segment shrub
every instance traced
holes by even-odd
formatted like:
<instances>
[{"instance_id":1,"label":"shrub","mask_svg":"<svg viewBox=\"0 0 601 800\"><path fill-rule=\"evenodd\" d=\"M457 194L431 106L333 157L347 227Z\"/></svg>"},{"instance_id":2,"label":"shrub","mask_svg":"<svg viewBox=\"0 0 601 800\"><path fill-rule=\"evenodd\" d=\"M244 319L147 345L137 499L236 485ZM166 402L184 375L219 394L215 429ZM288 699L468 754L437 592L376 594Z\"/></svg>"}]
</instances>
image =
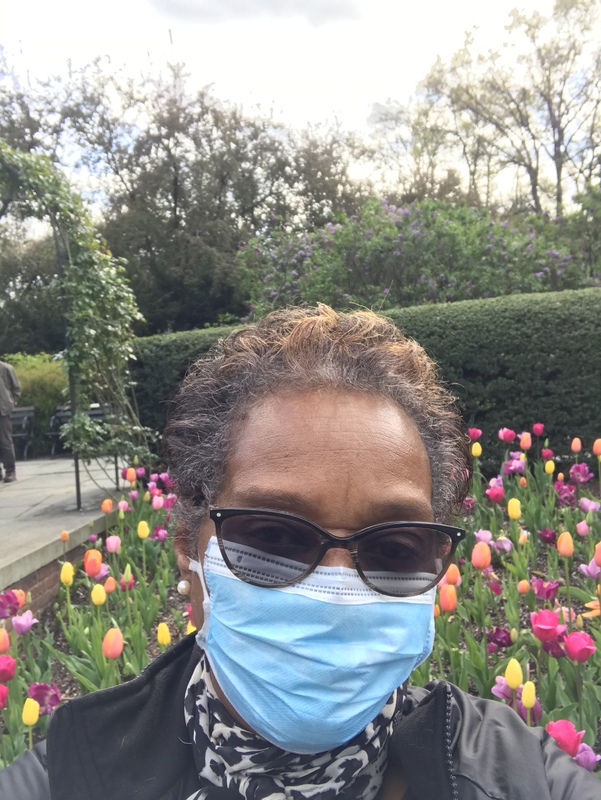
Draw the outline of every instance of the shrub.
<instances>
[{"instance_id":1,"label":"shrub","mask_svg":"<svg viewBox=\"0 0 601 800\"><path fill-rule=\"evenodd\" d=\"M18 353L2 356L1 359L13 365L17 374L22 390L19 406L35 406L33 455L40 456L48 453L50 449L49 441L46 435L49 427L49 421L57 406L65 402L68 382L66 373L63 368L61 360L45 353L40 353L36 355Z\"/></svg>"},{"instance_id":2,"label":"shrub","mask_svg":"<svg viewBox=\"0 0 601 800\"><path fill-rule=\"evenodd\" d=\"M409 308L387 312L397 325L422 344L439 365L443 376L458 397L466 423L493 432L511 422L526 429L534 421L542 421L556 445L569 450L568 443L575 434L588 443L600 436L599 407L601 391L601 288L556 293L521 295ZM142 422L161 431L164 425L168 401L173 395L190 364L232 328L217 328L151 337L137 341L138 362L133 367ZM491 459L499 455L485 443Z\"/></svg>"}]
</instances>

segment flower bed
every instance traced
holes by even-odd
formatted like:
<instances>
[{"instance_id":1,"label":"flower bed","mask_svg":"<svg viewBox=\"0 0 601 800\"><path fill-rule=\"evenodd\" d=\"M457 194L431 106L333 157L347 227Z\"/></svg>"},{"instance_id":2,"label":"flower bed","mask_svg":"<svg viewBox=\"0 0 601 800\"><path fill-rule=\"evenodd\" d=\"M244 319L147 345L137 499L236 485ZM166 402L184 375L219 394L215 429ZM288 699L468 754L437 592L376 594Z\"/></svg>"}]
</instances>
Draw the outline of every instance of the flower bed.
<instances>
[{"instance_id":1,"label":"flower bed","mask_svg":"<svg viewBox=\"0 0 601 800\"><path fill-rule=\"evenodd\" d=\"M601 630L600 626L601 570L601 505L591 489L595 480L577 438L561 464L566 474L556 474L558 461L544 436L544 426L539 423L520 435L504 427L498 434L508 448L500 475L485 481L480 469L480 430L470 429L474 469L471 495L464 504L466 539L459 547L458 557L441 582L435 608L436 637L432 656L410 678L419 685L435 678L446 678L465 690L510 704L528 725L543 725L562 747L585 768L595 770L601 757L594 754L601 744ZM153 656L194 627L185 600L174 591L176 565L169 539L171 510L176 500L167 474L149 475L143 467L130 467L122 472L131 485L130 493L118 501L118 525L98 538L92 537L82 563L62 565L60 598L52 611L55 625L42 625L31 615L24 592L10 591L0 595L0 618L11 621L10 630L0 627L0 766L7 766L46 732L50 712L61 700L60 686L83 693L112 686L139 673ZM601 470L601 439L591 449ZM114 506L108 497L101 508L108 513Z\"/></svg>"}]
</instances>

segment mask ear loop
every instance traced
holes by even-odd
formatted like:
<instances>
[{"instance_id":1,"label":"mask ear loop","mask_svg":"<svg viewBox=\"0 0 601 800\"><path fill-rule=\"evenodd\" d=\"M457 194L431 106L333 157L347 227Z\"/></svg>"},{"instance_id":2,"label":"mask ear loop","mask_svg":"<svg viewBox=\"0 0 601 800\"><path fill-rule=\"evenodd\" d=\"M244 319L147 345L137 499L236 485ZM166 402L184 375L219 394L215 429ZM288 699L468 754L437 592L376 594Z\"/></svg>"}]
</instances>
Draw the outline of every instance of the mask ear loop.
<instances>
[{"instance_id":1,"label":"mask ear loop","mask_svg":"<svg viewBox=\"0 0 601 800\"><path fill-rule=\"evenodd\" d=\"M189 566L198 576L200 581L203 594L203 624L197 635L198 640L206 641L208 635L210 616L210 598L204 574L204 570L202 564L194 559L190 558L189 561Z\"/></svg>"}]
</instances>

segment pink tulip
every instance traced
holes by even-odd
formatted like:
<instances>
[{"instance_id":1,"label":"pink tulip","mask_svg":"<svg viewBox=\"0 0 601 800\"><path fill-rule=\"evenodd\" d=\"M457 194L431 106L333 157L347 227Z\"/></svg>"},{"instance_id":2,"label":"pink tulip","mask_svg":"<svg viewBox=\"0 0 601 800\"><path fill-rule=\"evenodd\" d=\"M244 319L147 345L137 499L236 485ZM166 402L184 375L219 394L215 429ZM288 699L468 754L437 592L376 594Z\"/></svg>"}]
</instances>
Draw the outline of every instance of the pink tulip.
<instances>
[{"instance_id":1,"label":"pink tulip","mask_svg":"<svg viewBox=\"0 0 601 800\"><path fill-rule=\"evenodd\" d=\"M576 524L576 531L579 536L584 537L588 535L590 531L590 528L585 519L580 522Z\"/></svg>"},{"instance_id":2,"label":"pink tulip","mask_svg":"<svg viewBox=\"0 0 601 800\"><path fill-rule=\"evenodd\" d=\"M544 424L539 422L538 423L534 423L532 426L532 431L534 435L539 437L543 435L544 431Z\"/></svg>"},{"instance_id":3,"label":"pink tulip","mask_svg":"<svg viewBox=\"0 0 601 800\"><path fill-rule=\"evenodd\" d=\"M585 497L581 497L579 503L580 509L585 513L594 512L598 512L601 508L601 503L597 502Z\"/></svg>"},{"instance_id":4,"label":"pink tulip","mask_svg":"<svg viewBox=\"0 0 601 800\"><path fill-rule=\"evenodd\" d=\"M548 642L554 639L566 630L567 625L560 625L558 615L553 611L544 609L536 613L532 612L530 615L531 622L534 635L542 642Z\"/></svg>"},{"instance_id":5,"label":"pink tulip","mask_svg":"<svg viewBox=\"0 0 601 800\"><path fill-rule=\"evenodd\" d=\"M117 503L117 505L119 510L125 512L129 511L129 505L127 501L123 500L122 500Z\"/></svg>"},{"instance_id":6,"label":"pink tulip","mask_svg":"<svg viewBox=\"0 0 601 800\"><path fill-rule=\"evenodd\" d=\"M559 720L555 722L549 722L545 729L555 740L561 749L568 753L570 756L575 757L578 751L579 746L585 734L585 730L577 732L574 724L567 720Z\"/></svg>"},{"instance_id":7,"label":"pink tulip","mask_svg":"<svg viewBox=\"0 0 601 800\"><path fill-rule=\"evenodd\" d=\"M574 631L565 637L565 649L568 656L571 660L581 663L586 661L597 651L592 637L587 633L580 631Z\"/></svg>"},{"instance_id":8,"label":"pink tulip","mask_svg":"<svg viewBox=\"0 0 601 800\"><path fill-rule=\"evenodd\" d=\"M504 496L504 488L496 486L492 486L484 492L493 503L499 503L503 500Z\"/></svg>"},{"instance_id":9,"label":"pink tulip","mask_svg":"<svg viewBox=\"0 0 601 800\"><path fill-rule=\"evenodd\" d=\"M498 438L502 441L506 443L510 443L514 441L516 437L516 432L511 429L505 428L501 428L498 432Z\"/></svg>"},{"instance_id":10,"label":"pink tulip","mask_svg":"<svg viewBox=\"0 0 601 800\"><path fill-rule=\"evenodd\" d=\"M111 535L106 538L106 547L108 552L113 553L117 553L121 546L121 538L117 535Z\"/></svg>"},{"instance_id":11,"label":"pink tulip","mask_svg":"<svg viewBox=\"0 0 601 800\"><path fill-rule=\"evenodd\" d=\"M135 502L138 498L139 494L137 490L133 490L129 492L129 495L132 501Z\"/></svg>"},{"instance_id":12,"label":"pink tulip","mask_svg":"<svg viewBox=\"0 0 601 800\"><path fill-rule=\"evenodd\" d=\"M16 665L16 659L7 655L2 655L0 658L0 682L5 683L14 678Z\"/></svg>"},{"instance_id":13,"label":"pink tulip","mask_svg":"<svg viewBox=\"0 0 601 800\"><path fill-rule=\"evenodd\" d=\"M468 429L467 434L471 441L475 441L479 439L480 438L482 434L482 430L481 430L477 428L473 427Z\"/></svg>"},{"instance_id":14,"label":"pink tulip","mask_svg":"<svg viewBox=\"0 0 601 800\"><path fill-rule=\"evenodd\" d=\"M164 499L162 496L156 495L152 497L152 506L154 510L158 510L162 508L164 504Z\"/></svg>"},{"instance_id":15,"label":"pink tulip","mask_svg":"<svg viewBox=\"0 0 601 800\"><path fill-rule=\"evenodd\" d=\"M33 617L31 610L27 610L22 614L12 618L11 623L13 628L17 634L22 635L29 632L34 624L38 623L37 619Z\"/></svg>"},{"instance_id":16,"label":"pink tulip","mask_svg":"<svg viewBox=\"0 0 601 800\"><path fill-rule=\"evenodd\" d=\"M554 455L554 451L552 449L548 448L543 448L541 451L541 455L542 459L546 461L552 459Z\"/></svg>"}]
</instances>

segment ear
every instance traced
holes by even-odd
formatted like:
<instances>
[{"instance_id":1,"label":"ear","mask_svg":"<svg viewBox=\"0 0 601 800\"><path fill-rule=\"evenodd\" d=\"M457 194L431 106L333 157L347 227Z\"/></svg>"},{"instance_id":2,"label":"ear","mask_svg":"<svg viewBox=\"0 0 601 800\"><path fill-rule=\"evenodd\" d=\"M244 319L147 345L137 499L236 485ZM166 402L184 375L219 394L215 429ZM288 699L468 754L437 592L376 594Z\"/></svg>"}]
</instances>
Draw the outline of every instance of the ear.
<instances>
[{"instance_id":1,"label":"ear","mask_svg":"<svg viewBox=\"0 0 601 800\"><path fill-rule=\"evenodd\" d=\"M188 551L189 545L189 540L187 528L179 522L175 530L173 546L179 570L183 579L191 581L194 574L189 568L190 556Z\"/></svg>"}]
</instances>

